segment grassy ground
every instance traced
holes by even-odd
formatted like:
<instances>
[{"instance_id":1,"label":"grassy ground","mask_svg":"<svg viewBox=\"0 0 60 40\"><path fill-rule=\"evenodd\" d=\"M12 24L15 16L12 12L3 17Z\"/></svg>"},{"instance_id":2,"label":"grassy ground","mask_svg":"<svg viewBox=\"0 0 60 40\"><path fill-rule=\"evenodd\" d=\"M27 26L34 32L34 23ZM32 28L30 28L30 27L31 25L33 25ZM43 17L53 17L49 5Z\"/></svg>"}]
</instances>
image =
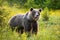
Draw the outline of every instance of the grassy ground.
<instances>
[{"instance_id":1,"label":"grassy ground","mask_svg":"<svg viewBox=\"0 0 60 40\"><path fill-rule=\"evenodd\" d=\"M44 21L42 20L42 16L40 16L40 19L38 20L38 26L40 26L38 27L38 34L37 35L34 35L32 34L32 36L31 37L27 37L27 35L25 33L21 35L21 34L19 34L17 32L14 31L13 33L9 27L8 25L8 21L11 17L17 14L23 14L28 11L29 9L18 9L13 7L13 8L10 8L10 7L2 7L1 9L4 9L5 10L5 12L9 13L9 15L7 17L5 17L5 22L7 23L5 25L2 25L2 27L0 27L0 40L60 40L60 10L51 10L51 11L49 11L50 13L49 21ZM3 24L4 24L4 23Z\"/></svg>"}]
</instances>

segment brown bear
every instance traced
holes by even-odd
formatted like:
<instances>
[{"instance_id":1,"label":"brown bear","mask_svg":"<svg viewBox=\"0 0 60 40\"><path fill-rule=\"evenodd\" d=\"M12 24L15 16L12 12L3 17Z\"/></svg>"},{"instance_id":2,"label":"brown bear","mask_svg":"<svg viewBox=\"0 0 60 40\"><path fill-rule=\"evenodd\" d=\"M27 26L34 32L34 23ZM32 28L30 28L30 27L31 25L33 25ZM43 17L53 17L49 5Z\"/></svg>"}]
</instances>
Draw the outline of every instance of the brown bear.
<instances>
[{"instance_id":1,"label":"brown bear","mask_svg":"<svg viewBox=\"0 0 60 40\"><path fill-rule=\"evenodd\" d=\"M24 31L28 33L28 32L33 31L31 32L37 34L38 28L37 20L39 19L40 13L42 10L40 9L36 9L30 8L29 12L28 12L24 15L19 14L21 15L16 15L10 19L9 24L12 30L12 32L15 28L16 27L18 28L16 30L20 33L22 34Z\"/></svg>"}]
</instances>

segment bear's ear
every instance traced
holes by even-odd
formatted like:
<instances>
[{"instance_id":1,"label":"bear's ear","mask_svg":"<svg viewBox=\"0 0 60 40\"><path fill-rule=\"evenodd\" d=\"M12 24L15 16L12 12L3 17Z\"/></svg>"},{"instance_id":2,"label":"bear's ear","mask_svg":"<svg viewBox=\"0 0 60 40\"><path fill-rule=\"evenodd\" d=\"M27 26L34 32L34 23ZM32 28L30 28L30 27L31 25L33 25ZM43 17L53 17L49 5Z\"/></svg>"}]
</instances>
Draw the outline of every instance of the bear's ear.
<instances>
[{"instance_id":1,"label":"bear's ear","mask_svg":"<svg viewBox=\"0 0 60 40\"><path fill-rule=\"evenodd\" d=\"M42 8L40 8L39 10L41 13L42 9Z\"/></svg>"},{"instance_id":2,"label":"bear's ear","mask_svg":"<svg viewBox=\"0 0 60 40\"><path fill-rule=\"evenodd\" d=\"M30 8L30 11L34 10L32 9L34 8Z\"/></svg>"}]
</instances>

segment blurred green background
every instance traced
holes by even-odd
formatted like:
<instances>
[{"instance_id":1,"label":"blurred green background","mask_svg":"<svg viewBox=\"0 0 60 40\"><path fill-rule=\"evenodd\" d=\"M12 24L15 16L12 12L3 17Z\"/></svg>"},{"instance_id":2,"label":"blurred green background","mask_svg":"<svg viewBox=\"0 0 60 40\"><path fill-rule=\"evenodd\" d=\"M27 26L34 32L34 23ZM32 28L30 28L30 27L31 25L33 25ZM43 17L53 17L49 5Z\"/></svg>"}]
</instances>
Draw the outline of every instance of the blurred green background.
<instances>
[{"instance_id":1,"label":"blurred green background","mask_svg":"<svg viewBox=\"0 0 60 40\"><path fill-rule=\"evenodd\" d=\"M0 40L60 40L60 0L0 0ZM9 25L8 24L9 19L13 16L17 14L26 14L27 10L28 12L31 7L35 8L33 9L37 8L37 9L41 8L44 10L41 12L40 19L38 21L38 34L36 35L32 34L31 37L27 37L27 35L25 33L21 35L22 34L18 34L18 33L14 31L15 32L12 32Z\"/></svg>"}]
</instances>

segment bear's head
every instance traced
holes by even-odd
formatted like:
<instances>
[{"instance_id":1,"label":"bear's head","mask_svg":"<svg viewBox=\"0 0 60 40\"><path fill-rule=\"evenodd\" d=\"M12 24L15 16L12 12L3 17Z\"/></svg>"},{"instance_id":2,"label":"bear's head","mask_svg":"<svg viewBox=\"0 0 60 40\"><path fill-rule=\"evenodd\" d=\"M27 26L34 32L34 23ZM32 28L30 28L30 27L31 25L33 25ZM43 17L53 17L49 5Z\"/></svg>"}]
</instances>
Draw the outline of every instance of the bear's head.
<instances>
[{"instance_id":1,"label":"bear's head","mask_svg":"<svg viewBox=\"0 0 60 40\"><path fill-rule=\"evenodd\" d=\"M27 18L28 16L28 19L36 21L39 19L40 13L42 11L41 7L40 9L36 9L30 8L29 12Z\"/></svg>"}]
</instances>

